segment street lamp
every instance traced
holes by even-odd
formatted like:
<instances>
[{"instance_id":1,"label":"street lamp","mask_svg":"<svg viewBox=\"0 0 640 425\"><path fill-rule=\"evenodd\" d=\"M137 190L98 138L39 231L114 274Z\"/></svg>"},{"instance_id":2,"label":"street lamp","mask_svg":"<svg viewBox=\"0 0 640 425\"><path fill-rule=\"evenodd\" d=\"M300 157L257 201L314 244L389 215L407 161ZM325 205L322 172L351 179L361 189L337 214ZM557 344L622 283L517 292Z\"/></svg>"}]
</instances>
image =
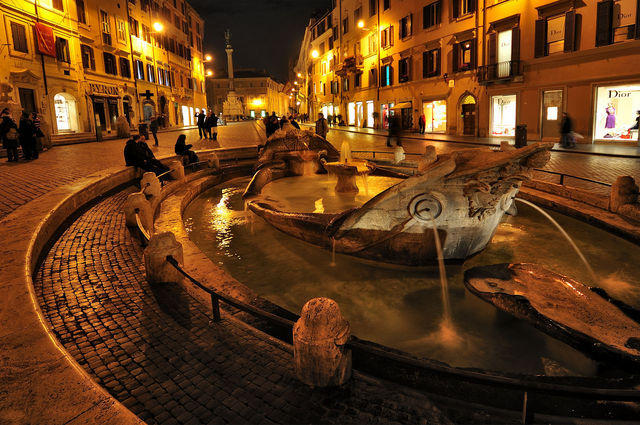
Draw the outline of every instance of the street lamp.
<instances>
[{"instance_id":1,"label":"street lamp","mask_svg":"<svg viewBox=\"0 0 640 425\"><path fill-rule=\"evenodd\" d=\"M213 76L213 71L211 70L207 70L206 75L209 77Z\"/></svg>"},{"instance_id":2,"label":"street lamp","mask_svg":"<svg viewBox=\"0 0 640 425\"><path fill-rule=\"evenodd\" d=\"M361 29L363 29L365 25L365 24L364 20L359 20L357 24L357 27Z\"/></svg>"},{"instance_id":3,"label":"street lamp","mask_svg":"<svg viewBox=\"0 0 640 425\"><path fill-rule=\"evenodd\" d=\"M319 57L319 53L318 50L313 50L311 53L311 57L315 59Z\"/></svg>"},{"instance_id":4,"label":"street lamp","mask_svg":"<svg viewBox=\"0 0 640 425\"><path fill-rule=\"evenodd\" d=\"M210 54L206 54L205 57L205 62L211 62L213 58L212 57Z\"/></svg>"},{"instance_id":5,"label":"street lamp","mask_svg":"<svg viewBox=\"0 0 640 425\"><path fill-rule=\"evenodd\" d=\"M297 76L298 78L302 78L302 74L300 73L298 73Z\"/></svg>"},{"instance_id":6,"label":"street lamp","mask_svg":"<svg viewBox=\"0 0 640 425\"><path fill-rule=\"evenodd\" d=\"M160 22L154 22L153 24L153 28L156 33L160 33L164 31L164 25Z\"/></svg>"}]
</instances>

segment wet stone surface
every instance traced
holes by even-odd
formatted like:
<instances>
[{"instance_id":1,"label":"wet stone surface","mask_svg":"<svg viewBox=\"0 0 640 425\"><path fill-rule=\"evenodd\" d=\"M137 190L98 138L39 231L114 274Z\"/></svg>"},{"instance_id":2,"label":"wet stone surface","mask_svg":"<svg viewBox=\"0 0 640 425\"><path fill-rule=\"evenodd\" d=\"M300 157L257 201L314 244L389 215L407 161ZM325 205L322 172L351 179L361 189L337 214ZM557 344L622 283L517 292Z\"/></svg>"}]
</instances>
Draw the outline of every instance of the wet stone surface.
<instances>
[{"instance_id":1,"label":"wet stone surface","mask_svg":"<svg viewBox=\"0 0 640 425\"><path fill-rule=\"evenodd\" d=\"M43 312L61 343L90 375L128 408L148 423L176 424L219 423L404 423L450 423L427 398L394 385L359 376L339 389L312 390L296 381L291 354L234 321L226 320L214 325L210 324L209 312L177 285L151 286L145 281L141 250L132 239L126 227L122 207L130 189L103 200L84 212L55 242L35 276L34 283Z\"/></svg>"}]
</instances>

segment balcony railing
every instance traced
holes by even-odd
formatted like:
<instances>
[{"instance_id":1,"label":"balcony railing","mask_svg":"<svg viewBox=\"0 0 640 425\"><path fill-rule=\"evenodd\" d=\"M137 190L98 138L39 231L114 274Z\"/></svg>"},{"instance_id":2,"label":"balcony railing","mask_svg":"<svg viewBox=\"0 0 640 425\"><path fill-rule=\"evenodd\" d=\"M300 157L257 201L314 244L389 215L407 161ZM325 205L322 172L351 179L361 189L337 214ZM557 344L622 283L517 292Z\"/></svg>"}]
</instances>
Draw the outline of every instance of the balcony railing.
<instances>
[{"instance_id":1,"label":"balcony railing","mask_svg":"<svg viewBox=\"0 0 640 425\"><path fill-rule=\"evenodd\" d=\"M517 60L512 61L508 61L482 66L478 68L478 81L481 83L489 83L510 80L514 77L522 75L521 61Z\"/></svg>"}]
</instances>

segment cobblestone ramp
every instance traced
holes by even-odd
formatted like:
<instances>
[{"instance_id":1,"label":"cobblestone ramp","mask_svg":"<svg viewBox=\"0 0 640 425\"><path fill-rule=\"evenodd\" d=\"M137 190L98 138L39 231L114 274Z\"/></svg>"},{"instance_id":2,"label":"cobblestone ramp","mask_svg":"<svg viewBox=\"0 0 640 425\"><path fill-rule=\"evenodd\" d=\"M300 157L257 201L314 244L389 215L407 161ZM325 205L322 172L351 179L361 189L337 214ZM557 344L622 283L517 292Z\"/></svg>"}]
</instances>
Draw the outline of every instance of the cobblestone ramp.
<instances>
[{"instance_id":1,"label":"cobblestone ramp","mask_svg":"<svg viewBox=\"0 0 640 425\"><path fill-rule=\"evenodd\" d=\"M403 388L359 375L343 388L330 390L311 390L295 380L290 353L234 321L225 320L217 324L210 324L207 310L175 285L152 287L145 282L141 251L126 229L122 206L131 189L102 200L75 220L54 244L40 267L34 280L41 306L54 331L65 347L96 381L142 419L150 423L172 424L223 423L334 423L338 424L387 423L450 423L426 397Z\"/></svg>"}]
</instances>

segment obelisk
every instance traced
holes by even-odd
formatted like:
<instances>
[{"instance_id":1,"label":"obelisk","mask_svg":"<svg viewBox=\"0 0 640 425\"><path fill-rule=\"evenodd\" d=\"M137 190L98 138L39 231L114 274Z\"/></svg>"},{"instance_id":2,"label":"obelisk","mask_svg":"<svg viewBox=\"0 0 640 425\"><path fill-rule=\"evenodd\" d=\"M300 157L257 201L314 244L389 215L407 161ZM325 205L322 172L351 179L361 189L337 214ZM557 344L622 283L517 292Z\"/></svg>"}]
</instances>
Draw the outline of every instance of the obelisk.
<instances>
[{"instance_id":1,"label":"obelisk","mask_svg":"<svg viewBox=\"0 0 640 425\"><path fill-rule=\"evenodd\" d=\"M231 44L231 33L228 28L225 32L225 41L226 45L225 48L227 56L229 87L229 91L227 96L227 100L223 103L223 114L226 120L239 120L244 114L244 109L242 103L237 96L235 90L233 60L233 48Z\"/></svg>"}]
</instances>

